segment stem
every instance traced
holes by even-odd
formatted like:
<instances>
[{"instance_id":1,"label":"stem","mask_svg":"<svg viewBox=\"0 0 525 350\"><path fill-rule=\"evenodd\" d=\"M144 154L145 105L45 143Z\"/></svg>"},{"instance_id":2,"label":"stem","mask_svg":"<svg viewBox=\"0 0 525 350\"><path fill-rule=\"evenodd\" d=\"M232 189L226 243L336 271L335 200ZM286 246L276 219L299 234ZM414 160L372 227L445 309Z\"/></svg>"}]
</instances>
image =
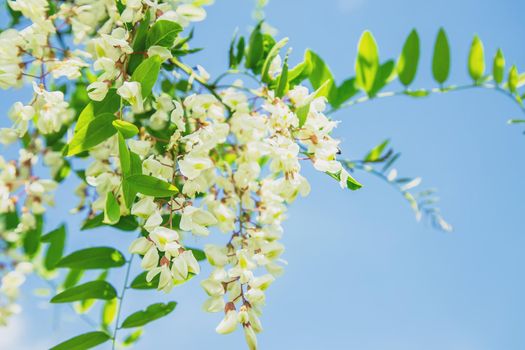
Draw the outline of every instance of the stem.
<instances>
[{"instance_id":1,"label":"stem","mask_svg":"<svg viewBox=\"0 0 525 350\"><path fill-rule=\"evenodd\" d=\"M421 97L425 97L432 94L440 94L470 89L480 88L485 89L494 90L503 94L512 99L519 106L521 110L525 113L525 107L518 102L513 94L497 85L493 84L486 83L482 84L473 84L454 86L446 88L445 87L433 88L426 90L420 90L428 93L428 95ZM408 94L409 90L403 90L399 91L394 91L378 93L378 94L372 97L367 96L363 96L354 100L346 102L337 108L332 109L326 113L331 114L341 109L373 100L378 99L396 96L401 96L403 95L411 97Z\"/></svg>"},{"instance_id":2,"label":"stem","mask_svg":"<svg viewBox=\"0 0 525 350\"><path fill-rule=\"evenodd\" d=\"M199 83L215 97L224 105L230 114L231 116L232 112L231 109L223 102L222 98L215 90L216 87L212 84L212 85L209 84L192 70L191 68L175 58L172 58L171 61L174 64L183 71L189 76L192 77Z\"/></svg>"},{"instance_id":3,"label":"stem","mask_svg":"<svg viewBox=\"0 0 525 350\"><path fill-rule=\"evenodd\" d=\"M218 76L212 84L212 86L217 86L222 79L230 75L242 75L250 78L256 83L260 86L261 83L257 78L256 76L246 71L234 70L229 70L225 72Z\"/></svg>"},{"instance_id":4,"label":"stem","mask_svg":"<svg viewBox=\"0 0 525 350\"><path fill-rule=\"evenodd\" d=\"M122 290L120 296L116 297L119 299L119 303L117 313L115 326L114 331L112 338L112 350L115 350L117 334L118 330L120 329L119 324L122 308L122 306L126 291L128 289L128 285L129 277L133 259L134 258L134 254L132 254L130 259L127 262L127 264L126 273Z\"/></svg>"}]
</instances>

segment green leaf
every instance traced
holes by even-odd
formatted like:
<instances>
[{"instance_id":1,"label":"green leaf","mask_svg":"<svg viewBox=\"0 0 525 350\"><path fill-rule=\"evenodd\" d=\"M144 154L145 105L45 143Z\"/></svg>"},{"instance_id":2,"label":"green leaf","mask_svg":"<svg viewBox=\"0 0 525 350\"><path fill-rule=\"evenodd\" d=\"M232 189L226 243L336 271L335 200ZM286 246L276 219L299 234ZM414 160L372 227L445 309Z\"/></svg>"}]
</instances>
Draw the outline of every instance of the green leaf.
<instances>
[{"instance_id":1,"label":"green leaf","mask_svg":"<svg viewBox=\"0 0 525 350\"><path fill-rule=\"evenodd\" d=\"M66 277L62 285L63 289L68 289L78 284L78 283L81 279L84 273L84 270L80 269L71 269L66 276Z\"/></svg>"},{"instance_id":2,"label":"green leaf","mask_svg":"<svg viewBox=\"0 0 525 350\"><path fill-rule=\"evenodd\" d=\"M112 122L116 119L113 113L103 113L92 120L86 125L77 131L68 145L67 155L70 156L86 151L99 144L114 135L118 131L113 127Z\"/></svg>"},{"instance_id":3,"label":"green leaf","mask_svg":"<svg viewBox=\"0 0 525 350\"><path fill-rule=\"evenodd\" d=\"M23 245L24 251L28 256L33 257L37 253L41 243L41 238L43 227L43 219L42 215L35 215L36 223L36 227L26 232L23 239Z\"/></svg>"},{"instance_id":4,"label":"green leaf","mask_svg":"<svg viewBox=\"0 0 525 350\"><path fill-rule=\"evenodd\" d=\"M420 52L420 40L417 32L414 28L407 38L405 42L403 47L402 52L398 60L396 69L400 82L406 87L410 85L415 78L417 72L419 60Z\"/></svg>"},{"instance_id":5,"label":"green leaf","mask_svg":"<svg viewBox=\"0 0 525 350\"><path fill-rule=\"evenodd\" d=\"M147 271L144 271L135 277L130 285L131 288L134 289L141 290L156 289L159 281L158 275L149 282L146 279Z\"/></svg>"},{"instance_id":6,"label":"green leaf","mask_svg":"<svg viewBox=\"0 0 525 350\"><path fill-rule=\"evenodd\" d=\"M11 212L8 212L0 214L0 226L6 230L11 230L15 229L18 225L19 223L19 219L18 214L16 208L15 209L15 210Z\"/></svg>"},{"instance_id":7,"label":"green leaf","mask_svg":"<svg viewBox=\"0 0 525 350\"><path fill-rule=\"evenodd\" d=\"M263 83L264 82L269 83L272 79L269 74L269 70L272 62L279 53L280 50L288 43L289 39L288 38L284 38L278 42L272 47L263 64L261 75Z\"/></svg>"},{"instance_id":8,"label":"green leaf","mask_svg":"<svg viewBox=\"0 0 525 350\"><path fill-rule=\"evenodd\" d=\"M142 97L144 98L148 97L151 93L154 86L156 82L160 71L161 65L161 58L157 55L145 59L137 68L136 68L131 77L131 80L141 83L141 89Z\"/></svg>"},{"instance_id":9,"label":"green leaf","mask_svg":"<svg viewBox=\"0 0 525 350\"><path fill-rule=\"evenodd\" d=\"M149 196L158 197L168 197L176 194L180 191L174 185L167 182L159 179L152 176L144 175L132 175L126 178L126 180L130 185L132 189L139 193Z\"/></svg>"},{"instance_id":10,"label":"green leaf","mask_svg":"<svg viewBox=\"0 0 525 350\"><path fill-rule=\"evenodd\" d=\"M44 259L44 265L47 270L53 270L57 264L61 258L63 254L65 243L66 233L66 229L64 223L58 228L41 237L41 241L44 242L49 243Z\"/></svg>"},{"instance_id":11,"label":"green leaf","mask_svg":"<svg viewBox=\"0 0 525 350\"><path fill-rule=\"evenodd\" d=\"M434 79L440 84L443 84L447 79L449 75L450 67L450 49L448 39L445 30L441 28L437 36L434 48L433 60L432 69Z\"/></svg>"},{"instance_id":12,"label":"green leaf","mask_svg":"<svg viewBox=\"0 0 525 350\"><path fill-rule=\"evenodd\" d=\"M137 191L130 183L125 177L122 183L122 185L124 200L127 208L130 209L133 203L137 193ZM130 165L129 176L142 174L142 162L139 155L135 153L130 151Z\"/></svg>"},{"instance_id":13,"label":"green leaf","mask_svg":"<svg viewBox=\"0 0 525 350\"><path fill-rule=\"evenodd\" d=\"M362 184L360 183L356 180L349 174L346 182L347 188L353 191L362 188ZM340 172L336 174L330 173L327 172L328 175L338 181L340 181Z\"/></svg>"},{"instance_id":14,"label":"green leaf","mask_svg":"<svg viewBox=\"0 0 525 350\"><path fill-rule=\"evenodd\" d=\"M66 179L70 173L71 169L70 163L67 161L65 159L63 164L54 176L53 179L55 181L60 183Z\"/></svg>"},{"instance_id":15,"label":"green leaf","mask_svg":"<svg viewBox=\"0 0 525 350\"><path fill-rule=\"evenodd\" d=\"M236 63L235 67L240 64L244 55L245 51L245 38L241 36L237 44L237 53L235 59Z\"/></svg>"},{"instance_id":16,"label":"green leaf","mask_svg":"<svg viewBox=\"0 0 525 350\"><path fill-rule=\"evenodd\" d=\"M50 302L53 303L64 303L78 301L87 299L91 299L110 300L116 298L117 294L115 289L112 285L105 281L99 280L89 282L67 289L53 297Z\"/></svg>"},{"instance_id":17,"label":"green leaf","mask_svg":"<svg viewBox=\"0 0 525 350\"><path fill-rule=\"evenodd\" d=\"M138 228L138 223L134 216L130 215L125 216L121 216L119 222L115 224L110 226L118 229L124 231L134 231ZM104 214L102 213L98 215L88 219L82 224L81 231L98 228L98 227L107 226L103 222L104 218Z\"/></svg>"},{"instance_id":18,"label":"green leaf","mask_svg":"<svg viewBox=\"0 0 525 350\"><path fill-rule=\"evenodd\" d=\"M160 275L158 275L149 282L146 280L147 272L146 270L135 277L130 286L132 289L141 290L145 290L156 289L159 283L159 279ZM193 278L196 274L190 273L185 281L180 281L174 280L174 285L179 285L184 283L188 281ZM201 258L203 257L198 254L194 254L195 258L199 261L205 260L205 256L202 260Z\"/></svg>"},{"instance_id":19,"label":"green leaf","mask_svg":"<svg viewBox=\"0 0 525 350\"><path fill-rule=\"evenodd\" d=\"M132 47L134 52L137 53L146 52L146 39L150 25L150 10L146 11L146 12L137 29L133 41ZM136 68L143 60L144 56L140 54L133 54L129 56L129 60L127 68L128 74L132 74Z\"/></svg>"},{"instance_id":20,"label":"green leaf","mask_svg":"<svg viewBox=\"0 0 525 350\"><path fill-rule=\"evenodd\" d=\"M55 346L49 350L83 350L92 348L104 343L111 339L107 333L99 331L93 331L95 332L90 332L74 337Z\"/></svg>"},{"instance_id":21,"label":"green leaf","mask_svg":"<svg viewBox=\"0 0 525 350\"><path fill-rule=\"evenodd\" d=\"M389 140L387 139L380 144L376 146L365 156L364 161L367 162L374 162L378 160L382 156L383 152L388 145L389 144Z\"/></svg>"},{"instance_id":22,"label":"green leaf","mask_svg":"<svg viewBox=\"0 0 525 350\"><path fill-rule=\"evenodd\" d=\"M104 305L102 312L102 325L107 327L108 326L114 321L116 315L118 304L118 299L116 298L112 299L105 302Z\"/></svg>"},{"instance_id":23,"label":"green leaf","mask_svg":"<svg viewBox=\"0 0 525 350\"><path fill-rule=\"evenodd\" d=\"M329 68L323 60L316 54L312 50L307 50L306 54L306 60L310 62L311 68L309 78L310 83L314 89L319 91L319 96L324 96L329 98L330 104L332 99L330 98L331 92L334 87L335 82L332 74Z\"/></svg>"},{"instance_id":24,"label":"green leaf","mask_svg":"<svg viewBox=\"0 0 525 350\"><path fill-rule=\"evenodd\" d=\"M277 86L275 90L275 93L276 97L282 98L286 93L288 90L288 62L287 57L284 62L281 74L278 76L277 81Z\"/></svg>"},{"instance_id":25,"label":"green leaf","mask_svg":"<svg viewBox=\"0 0 525 350\"><path fill-rule=\"evenodd\" d=\"M304 102L303 105L299 106L296 111L296 114L299 120L299 127L302 127L305 123L307 119L309 112L311 103L312 103L315 98L322 96L323 91L325 91L327 85L332 84L334 82L327 80L324 84L320 86L317 90L309 95Z\"/></svg>"},{"instance_id":26,"label":"green leaf","mask_svg":"<svg viewBox=\"0 0 525 350\"><path fill-rule=\"evenodd\" d=\"M75 128L75 134L79 130L87 126L94 119L101 114L106 113L114 113L119 110L120 106L120 96L117 94L116 89L113 88L108 91L105 98L101 101L92 101L86 105L86 106L82 111L79 116Z\"/></svg>"},{"instance_id":27,"label":"green leaf","mask_svg":"<svg viewBox=\"0 0 525 350\"><path fill-rule=\"evenodd\" d=\"M234 69L237 67L238 63L236 59L235 48L235 44L237 39L237 35L235 34L230 43L229 52L229 68Z\"/></svg>"},{"instance_id":28,"label":"green leaf","mask_svg":"<svg viewBox=\"0 0 525 350\"><path fill-rule=\"evenodd\" d=\"M122 135L125 139L129 139L138 134L139 130L135 124L122 120L113 120L112 124Z\"/></svg>"},{"instance_id":29,"label":"green leaf","mask_svg":"<svg viewBox=\"0 0 525 350\"><path fill-rule=\"evenodd\" d=\"M509 90L513 93L515 93L517 88L519 77L518 71L516 66L514 65L513 65L510 70L508 76L508 82L507 82Z\"/></svg>"},{"instance_id":30,"label":"green leaf","mask_svg":"<svg viewBox=\"0 0 525 350\"><path fill-rule=\"evenodd\" d=\"M501 49L498 49L498 50L494 58L493 65L493 75L494 79L497 84L501 84L503 82L505 70L505 59L503 53Z\"/></svg>"},{"instance_id":31,"label":"green leaf","mask_svg":"<svg viewBox=\"0 0 525 350\"><path fill-rule=\"evenodd\" d=\"M104 269L123 266L125 263L125 259L122 253L114 248L108 247L94 247L92 248L88 248L76 251L62 258L56 266L62 268L83 269Z\"/></svg>"},{"instance_id":32,"label":"green leaf","mask_svg":"<svg viewBox=\"0 0 525 350\"><path fill-rule=\"evenodd\" d=\"M138 340L142 334L143 330L139 328L133 332L124 339L123 344L125 346L129 346L133 344L138 341Z\"/></svg>"},{"instance_id":33,"label":"green leaf","mask_svg":"<svg viewBox=\"0 0 525 350\"><path fill-rule=\"evenodd\" d=\"M375 96L388 82L392 80L395 75L395 64L393 60L389 60L380 66L372 89L369 93L369 96Z\"/></svg>"},{"instance_id":34,"label":"green leaf","mask_svg":"<svg viewBox=\"0 0 525 350\"><path fill-rule=\"evenodd\" d=\"M309 50L305 51L305 52L303 61L296 65L296 66L289 70L289 78L290 86L294 86L300 83L306 79L308 79L311 74L313 67L313 65L310 59L310 55Z\"/></svg>"},{"instance_id":35,"label":"green leaf","mask_svg":"<svg viewBox=\"0 0 525 350\"><path fill-rule=\"evenodd\" d=\"M131 164L130 163L130 152L128 148L125 140L124 137L120 131L118 133L118 139L119 159L121 168L123 176L128 176L130 171Z\"/></svg>"},{"instance_id":36,"label":"green leaf","mask_svg":"<svg viewBox=\"0 0 525 350\"><path fill-rule=\"evenodd\" d=\"M262 58L264 53L263 36L260 29L262 24L260 22L256 27L251 33L249 41L249 45L247 49L246 58L245 64L246 68L254 70L257 68L259 62Z\"/></svg>"},{"instance_id":37,"label":"green leaf","mask_svg":"<svg viewBox=\"0 0 525 350\"><path fill-rule=\"evenodd\" d=\"M104 214L104 220L103 222L110 225L117 224L120 219L120 206L113 192L108 192L106 198Z\"/></svg>"},{"instance_id":38,"label":"green leaf","mask_svg":"<svg viewBox=\"0 0 525 350\"><path fill-rule=\"evenodd\" d=\"M485 72L485 68L484 49L482 41L480 40L478 36L475 36L471 45L469 56L468 65L469 73L472 79L477 82L482 78Z\"/></svg>"},{"instance_id":39,"label":"green leaf","mask_svg":"<svg viewBox=\"0 0 525 350\"><path fill-rule=\"evenodd\" d=\"M359 90L356 86L355 82L356 80L355 78L351 78L344 81L340 86L336 88L336 96L330 102L333 107L336 108L340 107L342 104L357 94Z\"/></svg>"},{"instance_id":40,"label":"green leaf","mask_svg":"<svg viewBox=\"0 0 525 350\"><path fill-rule=\"evenodd\" d=\"M509 124L521 124L525 123L525 120L523 119L511 119L506 122Z\"/></svg>"},{"instance_id":41,"label":"green leaf","mask_svg":"<svg viewBox=\"0 0 525 350\"><path fill-rule=\"evenodd\" d=\"M371 32L365 31L361 37L358 46L358 54L355 65L356 77L356 82L357 86L370 95L373 89L375 80L379 69L379 56L376 42Z\"/></svg>"},{"instance_id":42,"label":"green leaf","mask_svg":"<svg viewBox=\"0 0 525 350\"><path fill-rule=\"evenodd\" d=\"M151 28L148 33L146 40L146 49L154 45L158 46L162 46L168 48L172 47L177 36L182 30L182 27L178 24L172 21L166 20L158 20Z\"/></svg>"},{"instance_id":43,"label":"green leaf","mask_svg":"<svg viewBox=\"0 0 525 350\"><path fill-rule=\"evenodd\" d=\"M176 302L170 302L165 304L163 303L157 303L150 305L144 310L136 312L127 317L123 322L121 328L130 328L139 327L163 317L171 313L175 308L177 304Z\"/></svg>"}]
</instances>

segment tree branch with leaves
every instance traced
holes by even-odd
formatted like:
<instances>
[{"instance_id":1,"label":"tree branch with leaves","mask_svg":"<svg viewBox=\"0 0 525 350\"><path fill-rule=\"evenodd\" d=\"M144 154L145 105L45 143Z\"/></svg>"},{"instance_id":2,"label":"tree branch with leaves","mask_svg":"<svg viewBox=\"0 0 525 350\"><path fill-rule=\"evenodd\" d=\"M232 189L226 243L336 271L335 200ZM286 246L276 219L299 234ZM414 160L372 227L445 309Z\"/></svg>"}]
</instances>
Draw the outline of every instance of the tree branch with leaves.
<instances>
[{"instance_id":1,"label":"tree branch with leaves","mask_svg":"<svg viewBox=\"0 0 525 350\"><path fill-rule=\"evenodd\" d=\"M188 64L187 57L200 50L192 47L193 24L205 20L207 1L93 1L15 0L7 4L12 23L0 33L0 88L8 90L28 84L34 93L29 101L15 103L9 113L12 126L0 129L0 143L19 148L18 159L0 158L0 249L1 268L0 323L5 325L11 315L20 311L16 300L26 275L33 271L53 288L52 304L68 303L92 330L56 345L53 349L85 349L107 343L115 347L134 345L141 337L143 326L175 312L176 301L146 305L144 309L125 315L123 306L130 290L145 293L169 293L201 273L200 264L211 264L213 271L199 282L208 296L203 309L223 314L215 331L224 335L242 327L249 349L258 349L256 334L262 331L261 317L267 290L284 269L282 235L287 208L299 196L309 195L310 184L300 171L310 165L344 190L360 190L360 170L383 180L400 192L418 216L426 215L436 227L449 232L452 227L441 217L433 190L415 192L421 179L398 177L393 165L399 156L385 140L361 159L346 160L341 142L331 135L338 123L328 115L359 103L394 96L419 97L481 87L509 96L522 111L524 77L513 65L507 73L501 49L495 55L492 74L486 74L483 46L479 38L474 37L467 65L472 81L465 85L446 85L450 71L450 50L444 29L439 31L434 49L432 71L438 87L426 89L411 89L419 66L419 37L415 30L410 33L397 60L380 61L377 44L371 32L364 32L359 42L354 75L337 84L325 61L309 49L300 63L289 67L288 38L277 40L260 20L247 37L236 35L229 46L229 67L213 81L202 66ZM68 178L76 177L78 204L70 209L85 220L80 228L50 227L47 211L54 203L54 191ZM98 228L136 233L129 241L129 253L123 253L118 246L105 246L89 241L91 247L72 251L66 244L72 234ZM209 244L207 236L223 234L223 244ZM200 249L186 245L190 236L200 236ZM396 81L402 84L402 90L384 91ZM122 269L123 280L116 283L111 275ZM139 261L142 272L133 276L134 263ZM260 1L256 15L262 16L264 3Z\"/></svg>"}]
</instances>

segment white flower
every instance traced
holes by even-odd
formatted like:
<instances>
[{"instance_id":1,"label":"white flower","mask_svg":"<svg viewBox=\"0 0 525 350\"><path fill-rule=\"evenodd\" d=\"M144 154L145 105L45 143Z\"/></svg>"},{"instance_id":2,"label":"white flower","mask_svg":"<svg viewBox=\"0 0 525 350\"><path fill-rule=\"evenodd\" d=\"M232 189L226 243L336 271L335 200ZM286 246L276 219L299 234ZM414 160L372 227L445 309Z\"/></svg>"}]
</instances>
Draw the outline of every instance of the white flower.
<instances>
[{"instance_id":1,"label":"white flower","mask_svg":"<svg viewBox=\"0 0 525 350\"><path fill-rule=\"evenodd\" d=\"M92 83L87 87L87 91L89 98L95 101L102 101L105 97L108 91L108 84L104 82L100 81L97 81Z\"/></svg>"},{"instance_id":2,"label":"white flower","mask_svg":"<svg viewBox=\"0 0 525 350\"><path fill-rule=\"evenodd\" d=\"M143 258L141 263L141 267L145 270L150 270L157 267L158 266L159 258L159 254L157 248L153 246L150 246Z\"/></svg>"},{"instance_id":3,"label":"white flower","mask_svg":"<svg viewBox=\"0 0 525 350\"><path fill-rule=\"evenodd\" d=\"M156 267L149 271L146 276L146 281L151 282L154 277L160 273L159 283L157 289L163 291L167 293L172 289L174 285L173 280L173 276L168 263L163 263L160 267Z\"/></svg>"},{"instance_id":4,"label":"white flower","mask_svg":"<svg viewBox=\"0 0 525 350\"><path fill-rule=\"evenodd\" d=\"M183 211L180 223L180 228L185 231L189 231L197 235L201 235L205 236L209 234L208 226L218 223L214 216L207 211L191 206L187 206Z\"/></svg>"},{"instance_id":5,"label":"white flower","mask_svg":"<svg viewBox=\"0 0 525 350\"><path fill-rule=\"evenodd\" d=\"M211 297L206 300L203 305L203 310L207 312L219 312L224 310L225 304L224 300L222 296L217 296L215 297Z\"/></svg>"},{"instance_id":6,"label":"white flower","mask_svg":"<svg viewBox=\"0 0 525 350\"><path fill-rule=\"evenodd\" d=\"M205 251L206 256L209 262L212 266L216 266L221 267L226 265L229 261L229 259L227 255L226 249L215 245L207 244L204 249Z\"/></svg>"},{"instance_id":7,"label":"white flower","mask_svg":"<svg viewBox=\"0 0 525 350\"><path fill-rule=\"evenodd\" d=\"M141 217L146 218L150 217L155 211L157 208L156 204L154 202L154 198L152 197L146 196L142 198L141 198L138 202L134 203L131 210L131 214L134 215Z\"/></svg>"},{"instance_id":8,"label":"white flower","mask_svg":"<svg viewBox=\"0 0 525 350\"><path fill-rule=\"evenodd\" d=\"M216 328L216 332L220 334L227 334L232 333L236 329L238 322L237 312L235 310L232 310L228 311L223 319Z\"/></svg>"},{"instance_id":9,"label":"white flower","mask_svg":"<svg viewBox=\"0 0 525 350\"><path fill-rule=\"evenodd\" d=\"M219 281L212 279L206 279L201 282L201 285L208 295L214 297L224 295L225 291L223 285Z\"/></svg>"},{"instance_id":10,"label":"white flower","mask_svg":"<svg viewBox=\"0 0 525 350\"><path fill-rule=\"evenodd\" d=\"M256 335L253 328L248 324L243 326L244 329L245 337L247 344L250 350L257 350L258 345L257 344L257 340Z\"/></svg>"},{"instance_id":11,"label":"white flower","mask_svg":"<svg viewBox=\"0 0 525 350\"><path fill-rule=\"evenodd\" d=\"M0 128L0 143L7 145L11 144L18 140L19 136L17 130L9 128Z\"/></svg>"},{"instance_id":12,"label":"white flower","mask_svg":"<svg viewBox=\"0 0 525 350\"><path fill-rule=\"evenodd\" d=\"M156 56L156 55L160 57L161 61L165 61L171 58L172 58L172 56L171 52L168 48L161 46L154 45L149 47L147 53L149 57Z\"/></svg>"},{"instance_id":13,"label":"white flower","mask_svg":"<svg viewBox=\"0 0 525 350\"><path fill-rule=\"evenodd\" d=\"M173 276L175 280L179 281L183 281L187 279L188 275L188 266L183 256L180 255L172 259L172 266L171 271Z\"/></svg>"},{"instance_id":14,"label":"white flower","mask_svg":"<svg viewBox=\"0 0 525 350\"><path fill-rule=\"evenodd\" d=\"M151 247L153 247L153 242L144 237L139 237L132 242L129 248L129 252L133 254L137 254L144 255L148 252Z\"/></svg>"},{"instance_id":15,"label":"white flower","mask_svg":"<svg viewBox=\"0 0 525 350\"><path fill-rule=\"evenodd\" d=\"M137 82L133 82L125 81L122 86L117 89L117 94L121 96L125 100L129 102L136 113L142 112L144 108L143 105L143 100L141 90L141 84Z\"/></svg>"},{"instance_id":16,"label":"white flower","mask_svg":"<svg viewBox=\"0 0 525 350\"><path fill-rule=\"evenodd\" d=\"M140 140L136 140L130 139L132 140L128 140L128 145L131 151L143 157L147 156L151 149L152 149L152 145L150 141Z\"/></svg>"},{"instance_id":17,"label":"white flower","mask_svg":"<svg viewBox=\"0 0 525 350\"><path fill-rule=\"evenodd\" d=\"M144 225L144 229L149 232L151 232L162 224L163 219L159 211L155 211L151 216L149 216Z\"/></svg>"},{"instance_id":18,"label":"white flower","mask_svg":"<svg viewBox=\"0 0 525 350\"><path fill-rule=\"evenodd\" d=\"M150 239L154 242L159 251L164 252L172 256L178 255L178 249L182 247L180 245L178 242L179 236L177 231L164 227L160 226L154 229L149 235Z\"/></svg>"},{"instance_id":19,"label":"white flower","mask_svg":"<svg viewBox=\"0 0 525 350\"><path fill-rule=\"evenodd\" d=\"M193 253L191 250L186 250L180 254L180 258L181 257L185 260L188 270L188 272L190 272L194 274L199 274L200 272L200 266Z\"/></svg>"},{"instance_id":20,"label":"white flower","mask_svg":"<svg viewBox=\"0 0 525 350\"><path fill-rule=\"evenodd\" d=\"M213 167L213 163L209 157L193 156L190 154L183 159L178 162L181 173L186 177L191 180L196 178L205 170Z\"/></svg>"}]
</instances>

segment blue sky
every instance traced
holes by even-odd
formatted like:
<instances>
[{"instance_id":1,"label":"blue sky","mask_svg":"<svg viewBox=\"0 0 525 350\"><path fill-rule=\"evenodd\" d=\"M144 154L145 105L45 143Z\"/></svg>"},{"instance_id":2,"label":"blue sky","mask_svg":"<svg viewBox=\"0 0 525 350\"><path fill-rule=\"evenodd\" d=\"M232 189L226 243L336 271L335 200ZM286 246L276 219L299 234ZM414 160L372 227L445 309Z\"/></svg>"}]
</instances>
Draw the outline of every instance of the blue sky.
<instances>
[{"instance_id":1,"label":"blue sky","mask_svg":"<svg viewBox=\"0 0 525 350\"><path fill-rule=\"evenodd\" d=\"M525 210L523 182L525 167L522 154L525 139L519 127L506 125L506 119L521 117L519 109L504 97L489 91L467 91L419 100L397 98L374 101L339 112L334 117L342 122L336 133L343 141L343 155L356 159L387 136L403 155L397 166L402 175L423 177L423 187L438 187L442 212L455 228L453 233L438 232L425 223L418 223L400 195L385 184L365 174L357 175L366 187L358 192L342 191L332 180L307 168L306 173L312 184L312 194L292 205L285 227L286 258L289 263L285 274L270 288L262 322L266 330L258 338L262 349L453 350L520 350L525 348L525 307L524 256L525 237L522 220ZM430 74L430 57L435 36L440 26L444 26L449 34L452 51L452 83L468 82L466 58L473 34L477 33L484 41L486 50L492 56L498 46L502 48L508 61L525 68L525 54L523 16L525 5L523 1L455 0L426 1L406 0L272 0L266 18L279 30L280 36L288 36L294 51L292 60L299 61L305 48L312 48L322 56L341 80L352 74L357 41L362 31L368 28L375 34L383 58L397 57L405 37L413 27L418 29L422 42L421 68L415 86L434 87ZM158 300L177 300L180 304L171 316L146 327L145 334L137 349L167 348L182 349L243 349L242 333L221 337L213 332L221 316L200 312L200 306L205 297L195 279L166 296L158 295ZM35 299L30 289L44 286L35 279L30 281L23 297L24 313L7 329L0 329L0 349L43 349L73 335L90 330L65 307L54 311L46 306L46 298ZM250 16L253 2L245 0L219 1L209 9L207 21L197 26L194 45L207 48L194 58L215 76L224 70L229 39L237 26L244 33L252 23ZM58 202L47 225L51 229L66 218L72 234L69 249L114 242L124 247L133 239L129 234L105 230L76 232L80 218L63 216L71 205L72 180L60 192ZM152 303L142 293L130 293L124 315ZM6 111L9 105L26 94L22 92L1 92L0 109ZM2 154L13 155L15 151L2 149ZM119 286L121 275L115 274L114 279Z\"/></svg>"}]
</instances>

